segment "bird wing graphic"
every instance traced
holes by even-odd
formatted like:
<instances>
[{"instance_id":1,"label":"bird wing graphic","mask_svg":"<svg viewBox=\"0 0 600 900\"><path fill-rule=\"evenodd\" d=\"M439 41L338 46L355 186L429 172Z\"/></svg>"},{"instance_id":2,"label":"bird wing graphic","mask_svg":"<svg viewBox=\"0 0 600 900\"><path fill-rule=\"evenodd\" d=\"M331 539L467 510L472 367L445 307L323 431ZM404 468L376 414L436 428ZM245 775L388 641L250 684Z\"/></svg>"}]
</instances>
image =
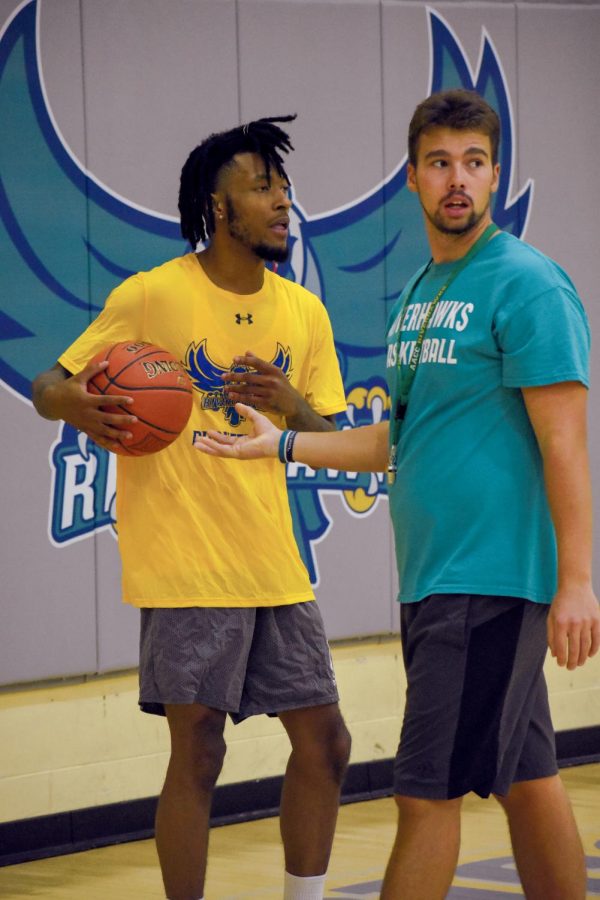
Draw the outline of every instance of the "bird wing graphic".
<instances>
[{"instance_id":1,"label":"bird wing graphic","mask_svg":"<svg viewBox=\"0 0 600 900\"><path fill-rule=\"evenodd\" d=\"M185 367L195 387L200 391L206 393L217 391L223 391L224 385L222 375L229 371L229 367L223 367L214 362L209 356L207 350L207 340L203 339L199 344L192 344L188 349L185 360Z\"/></svg>"},{"instance_id":2,"label":"bird wing graphic","mask_svg":"<svg viewBox=\"0 0 600 900\"><path fill-rule=\"evenodd\" d=\"M56 129L47 108L41 80L36 39L37 0L20 7L0 35L0 120L4 123L0 147L0 321L3 349L0 376L21 395L29 397L31 377L54 361L67 344L85 329L101 308L108 293L127 275L150 268L185 251L176 221L141 210L116 197L89 175L70 154Z\"/></svg>"},{"instance_id":3,"label":"bird wing graphic","mask_svg":"<svg viewBox=\"0 0 600 900\"><path fill-rule=\"evenodd\" d=\"M275 355L271 361L271 364L281 369L288 379L292 373L292 358L290 348L284 348L278 341Z\"/></svg>"}]
</instances>

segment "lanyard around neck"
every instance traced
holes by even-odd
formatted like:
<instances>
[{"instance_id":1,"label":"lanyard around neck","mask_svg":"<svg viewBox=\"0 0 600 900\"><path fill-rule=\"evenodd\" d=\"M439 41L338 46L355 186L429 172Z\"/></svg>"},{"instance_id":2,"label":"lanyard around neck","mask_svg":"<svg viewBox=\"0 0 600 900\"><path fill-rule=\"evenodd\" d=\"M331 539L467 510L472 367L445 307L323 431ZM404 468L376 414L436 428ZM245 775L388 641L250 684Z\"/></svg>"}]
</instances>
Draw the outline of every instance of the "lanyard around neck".
<instances>
[{"instance_id":1,"label":"lanyard around neck","mask_svg":"<svg viewBox=\"0 0 600 900\"><path fill-rule=\"evenodd\" d=\"M499 229L495 224L491 223L467 252L452 269L447 279L430 304L419 330L407 367L401 380L396 407L391 424L391 444L390 463L388 467L388 478L392 484L396 469L396 453L401 423L405 415L409 396L415 377L421 354L425 335L434 311L440 300L451 284L480 250ZM402 327L407 310L417 287L432 265L431 259L426 267L414 281L408 292L398 320L397 357L397 368L401 370L401 360L400 348L402 337Z\"/></svg>"}]
</instances>

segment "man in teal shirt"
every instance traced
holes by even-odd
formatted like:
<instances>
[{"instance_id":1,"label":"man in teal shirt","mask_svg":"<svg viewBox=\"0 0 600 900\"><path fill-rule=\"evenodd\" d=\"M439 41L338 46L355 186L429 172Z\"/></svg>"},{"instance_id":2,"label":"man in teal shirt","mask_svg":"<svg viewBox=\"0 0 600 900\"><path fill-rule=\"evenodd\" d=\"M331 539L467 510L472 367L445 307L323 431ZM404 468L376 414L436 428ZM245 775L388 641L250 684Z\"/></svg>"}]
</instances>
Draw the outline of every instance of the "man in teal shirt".
<instances>
[{"instance_id":1,"label":"man in teal shirt","mask_svg":"<svg viewBox=\"0 0 600 900\"><path fill-rule=\"evenodd\" d=\"M585 314L571 280L555 263L531 247L493 226L489 202L498 185L499 118L475 92L455 90L433 95L417 107L409 128L408 186L420 199L432 258L408 283L389 319L387 361L392 413L390 421L342 432L323 434L280 432L251 407L239 407L252 424L249 436L235 440L216 434L197 443L206 452L245 459L266 455L308 464L357 471L388 471L390 510L394 526L400 589L402 642L409 689L393 779L400 823L381 892L383 900L443 900L450 887L459 855L461 798L470 791L497 798L507 814L518 872L527 898L585 900L586 864L569 801L559 777L543 667L547 646L559 664L573 670L596 653L600 645L600 610L591 585L592 507L586 434L589 334Z\"/></svg>"}]
</instances>

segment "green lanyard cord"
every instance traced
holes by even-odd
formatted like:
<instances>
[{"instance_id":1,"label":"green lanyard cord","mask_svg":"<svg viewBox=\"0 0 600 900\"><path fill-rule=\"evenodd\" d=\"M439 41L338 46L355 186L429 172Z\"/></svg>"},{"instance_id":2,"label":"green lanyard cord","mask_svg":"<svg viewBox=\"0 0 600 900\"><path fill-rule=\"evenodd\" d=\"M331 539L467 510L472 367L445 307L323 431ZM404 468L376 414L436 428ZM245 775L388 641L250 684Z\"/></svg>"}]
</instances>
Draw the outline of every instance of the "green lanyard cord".
<instances>
[{"instance_id":1,"label":"green lanyard cord","mask_svg":"<svg viewBox=\"0 0 600 900\"><path fill-rule=\"evenodd\" d=\"M431 302L426 315L420 327L408 364L405 375L401 380L398 399L392 423L390 458L388 468L388 480L390 484L395 481L397 448L401 424L406 412L409 396L415 377L420 358L425 335L434 311L441 298L454 280L463 270L484 245L500 230L495 224L491 223L485 230L463 258L459 260L450 273L446 281ZM402 339L402 327L407 309L418 285L427 273L432 265L431 259L426 267L413 283L404 302L398 321L397 356L397 368L401 369L400 357L401 359L400 347Z\"/></svg>"}]
</instances>

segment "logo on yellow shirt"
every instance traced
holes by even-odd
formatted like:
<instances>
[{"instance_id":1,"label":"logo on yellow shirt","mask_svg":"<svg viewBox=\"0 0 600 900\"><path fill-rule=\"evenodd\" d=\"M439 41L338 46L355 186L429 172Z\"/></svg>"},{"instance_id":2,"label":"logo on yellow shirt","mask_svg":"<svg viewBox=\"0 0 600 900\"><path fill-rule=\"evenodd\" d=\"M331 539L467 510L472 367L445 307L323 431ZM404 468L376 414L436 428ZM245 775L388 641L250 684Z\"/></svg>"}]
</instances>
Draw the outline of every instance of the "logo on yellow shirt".
<instances>
[{"instance_id":1,"label":"logo on yellow shirt","mask_svg":"<svg viewBox=\"0 0 600 900\"><path fill-rule=\"evenodd\" d=\"M227 422L235 428L243 419L236 410L224 391L224 383L222 377L226 372L237 372L241 373L252 371L249 367L236 365L224 366L216 362L208 355L207 340L205 337L199 344L191 343L186 352L184 364L195 389L202 394L201 407L207 410L221 410ZM277 343L275 355L269 362L281 369L288 379L292 371L292 355L290 350Z\"/></svg>"}]
</instances>

